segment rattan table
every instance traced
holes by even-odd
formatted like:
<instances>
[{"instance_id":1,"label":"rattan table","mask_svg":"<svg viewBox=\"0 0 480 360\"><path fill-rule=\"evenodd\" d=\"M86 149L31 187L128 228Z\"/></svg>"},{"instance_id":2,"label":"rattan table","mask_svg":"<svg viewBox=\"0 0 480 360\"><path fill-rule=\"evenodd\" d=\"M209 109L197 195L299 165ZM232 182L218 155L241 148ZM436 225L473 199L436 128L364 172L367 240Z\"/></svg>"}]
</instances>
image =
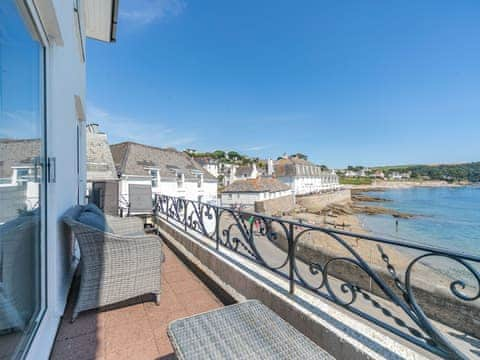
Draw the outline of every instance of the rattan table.
<instances>
[{"instance_id":1,"label":"rattan table","mask_svg":"<svg viewBox=\"0 0 480 360\"><path fill-rule=\"evenodd\" d=\"M296 359L302 360L313 359L334 359L333 357L281 318L275 313L256 299L244 302L172 322L168 328L168 334L178 359L182 360L201 359Z\"/></svg>"}]
</instances>

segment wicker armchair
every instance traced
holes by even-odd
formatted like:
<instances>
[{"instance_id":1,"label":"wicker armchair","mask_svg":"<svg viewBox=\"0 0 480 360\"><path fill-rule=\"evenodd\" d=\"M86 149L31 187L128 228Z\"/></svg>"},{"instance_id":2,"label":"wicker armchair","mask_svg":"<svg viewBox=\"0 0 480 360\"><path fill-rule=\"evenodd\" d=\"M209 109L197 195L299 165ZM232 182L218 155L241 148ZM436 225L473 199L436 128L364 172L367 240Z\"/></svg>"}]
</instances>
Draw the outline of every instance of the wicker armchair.
<instances>
[{"instance_id":1,"label":"wicker armchair","mask_svg":"<svg viewBox=\"0 0 480 360\"><path fill-rule=\"evenodd\" d=\"M64 223L72 230L79 244L81 256L80 263L80 287L75 304L72 317L72 323L80 312L120 302L138 296L149 293L153 293L158 305L161 289L161 264L163 259L161 238L151 235L144 235L142 221L137 218L118 218L106 216L107 223L114 233L101 231L78 221L78 216L83 210L81 206L76 206L67 212L63 218Z\"/></svg>"}]
</instances>

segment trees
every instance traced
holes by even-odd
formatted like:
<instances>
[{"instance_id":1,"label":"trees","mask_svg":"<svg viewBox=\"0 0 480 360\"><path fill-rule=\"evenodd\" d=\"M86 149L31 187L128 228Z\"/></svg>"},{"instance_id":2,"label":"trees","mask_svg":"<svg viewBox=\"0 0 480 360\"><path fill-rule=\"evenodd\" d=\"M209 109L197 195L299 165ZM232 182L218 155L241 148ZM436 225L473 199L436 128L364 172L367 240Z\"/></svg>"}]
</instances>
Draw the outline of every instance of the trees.
<instances>
[{"instance_id":1,"label":"trees","mask_svg":"<svg viewBox=\"0 0 480 360\"><path fill-rule=\"evenodd\" d=\"M292 157L296 157L304 160L308 160L308 156L302 153L297 153L290 156Z\"/></svg>"},{"instance_id":2,"label":"trees","mask_svg":"<svg viewBox=\"0 0 480 360\"><path fill-rule=\"evenodd\" d=\"M223 159L227 156L226 155L225 151L219 150L215 150L212 154L214 158L219 159Z\"/></svg>"},{"instance_id":3,"label":"trees","mask_svg":"<svg viewBox=\"0 0 480 360\"><path fill-rule=\"evenodd\" d=\"M381 168L385 173L389 173L393 171L404 173L410 172L413 179L426 178L433 180L461 181L480 182L480 162L474 162L470 163L437 165L417 165L385 168Z\"/></svg>"},{"instance_id":4,"label":"trees","mask_svg":"<svg viewBox=\"0 0 480 360\"><path fill-rule=\"evenodd\" d=\"M240 160L242 157L238 152L234 151L229 151L227 154L229 159L234 160Z\"/></svg>"}]
</instances>

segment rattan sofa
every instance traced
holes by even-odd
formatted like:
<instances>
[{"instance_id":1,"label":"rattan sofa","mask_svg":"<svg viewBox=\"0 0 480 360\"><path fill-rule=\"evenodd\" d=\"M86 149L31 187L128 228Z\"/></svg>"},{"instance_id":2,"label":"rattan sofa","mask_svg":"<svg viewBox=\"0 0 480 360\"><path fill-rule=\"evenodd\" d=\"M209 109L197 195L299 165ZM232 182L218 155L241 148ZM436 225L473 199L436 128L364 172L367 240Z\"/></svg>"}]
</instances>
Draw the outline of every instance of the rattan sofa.
<instances>
[{"instance_id":1,"label":"rattan sofa","mask_svg":"<svg viewBox=\"0 0 480 360\"><path fill-rule=\"evenodd\" d=\"M157 305L160 299L161 285L161 264L163 260L161 239L157 236L144 234L142 220L134 217L124 218L109 216L104 216L110 232L102 231L79 221L80 215L86 208L81 206L75 206L66 213L63 218L64 223L72 230L80 248L80 286L72 316L72 323L80 312L113 304L149 293L154 294Z\"/></svg>"}]
</instances>

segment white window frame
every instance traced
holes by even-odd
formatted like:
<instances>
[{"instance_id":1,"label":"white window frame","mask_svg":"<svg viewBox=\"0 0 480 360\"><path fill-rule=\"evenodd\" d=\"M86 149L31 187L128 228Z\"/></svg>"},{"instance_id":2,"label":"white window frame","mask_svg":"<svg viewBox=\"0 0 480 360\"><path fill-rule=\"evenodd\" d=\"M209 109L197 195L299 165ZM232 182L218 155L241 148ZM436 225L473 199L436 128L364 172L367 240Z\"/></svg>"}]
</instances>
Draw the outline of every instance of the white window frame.
<instances>
[{"instance_id":1,"label":"white window frame","mask_svg":"<svg viewBox=\"0 0 480 360\"><path fill-rule=\"evenodd\" d=\"M159 173L159 169L151 168L149 168L149 172L150 172L152 188L158 188L160 184ZM154 185L154 180L156 184L156 186L154 186Z\"/></svg>"},{"instance_id":2,"label":"white window frame","mask_svg":"<svg viewBox=\"0 0 480 360\"><path fill-rule=\"evenodd\" d=\"M41 309L35 320L37 325L25 347L24 358L29 359L48 358L57 332L61 316L56 309L57 305L55 301L57 295L56 290L56 276L55 261L47 261L47 254L51 254L52 258L58 252L57 245L54 241L49 241L48 233L56 231L56 221L47 217L48 200L46 195L49 187L47 182L41 194L41 201L43 205L41 213L41 220L44 227L42 234L40 252L40 269L41 279L40 283L41 289L40 303ZM42 111L44 118L42 131L46 143L43 150L45 157L49 156L47 127L50 116L49 105L51 90L49 81L51 70L51 61L50 50L53 45L63 46L63 40L57 27L57 37L53 38L47 33L47 29L55 29L55 21L51 24L43 24L38 9L33 0L16 0L21 13L31 32L35 32L40 43L44 47L43 58L43 106ZM45 165L45 158L41 162Z\"/></svg>"}]
</instances>

